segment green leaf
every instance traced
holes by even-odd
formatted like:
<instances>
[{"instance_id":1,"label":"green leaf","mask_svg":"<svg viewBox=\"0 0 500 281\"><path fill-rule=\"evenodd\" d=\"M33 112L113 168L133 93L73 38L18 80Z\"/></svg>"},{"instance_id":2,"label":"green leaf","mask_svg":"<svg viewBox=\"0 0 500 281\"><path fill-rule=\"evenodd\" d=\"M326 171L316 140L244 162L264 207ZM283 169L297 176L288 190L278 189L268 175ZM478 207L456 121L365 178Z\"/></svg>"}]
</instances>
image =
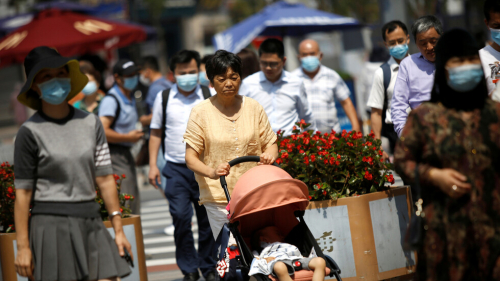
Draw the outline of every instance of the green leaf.
<instances>
[{"instance_id":1,"label":"green leaf","mask_svg":"<svg viewBox=\"0 0 500 281\"><path fill-rule=\"evenodd\" d=\"M349 184L351 184L351 185L358 181L358 178L351 178L353 179L349 180Z\"/></svg>"},{"instance_id":2,"label":"green leaf","mask_svg":"<svg viewBox=\"0 0 500 281\"><path fill-rule=\"evenodd\" d=\"M373 185L372 184L370 191L372 193L377 192L377 188Z\"/></svg>"}]
</instances>

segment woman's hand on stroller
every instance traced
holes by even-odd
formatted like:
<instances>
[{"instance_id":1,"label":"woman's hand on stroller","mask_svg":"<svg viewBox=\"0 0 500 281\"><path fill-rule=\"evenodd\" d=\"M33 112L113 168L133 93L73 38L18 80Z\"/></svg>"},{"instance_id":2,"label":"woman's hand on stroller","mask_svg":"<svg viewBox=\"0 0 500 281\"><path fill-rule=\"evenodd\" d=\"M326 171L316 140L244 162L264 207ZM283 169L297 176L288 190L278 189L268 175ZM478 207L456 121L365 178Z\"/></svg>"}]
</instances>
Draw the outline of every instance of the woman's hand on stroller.
<instances>
[{"instance_id":1,"label":"woman's hand on stroller","mask_svg":"<svg viewBox=\"0 0 500 281\"><path fill-rule=\"evenodd\" d=\"M216 180L220 178L220 176L228 176L229 174L230 167L229 163L221 163L223 164L219 164L219 165L215 170L214 168L210 174L210 178Z\"/></svg>"},{"instance_id":2,"label":"woman's hand on stroller","mask_svg":"<svg viewBox=\"0 0 500 281\"><path fill-rule=\"evenodd\" d=\"M273 156L270 154L265 152L260 155L260 163L259 161L258 165L271 165L273 164L275 160Z\"/></svg>"}]
</instances>

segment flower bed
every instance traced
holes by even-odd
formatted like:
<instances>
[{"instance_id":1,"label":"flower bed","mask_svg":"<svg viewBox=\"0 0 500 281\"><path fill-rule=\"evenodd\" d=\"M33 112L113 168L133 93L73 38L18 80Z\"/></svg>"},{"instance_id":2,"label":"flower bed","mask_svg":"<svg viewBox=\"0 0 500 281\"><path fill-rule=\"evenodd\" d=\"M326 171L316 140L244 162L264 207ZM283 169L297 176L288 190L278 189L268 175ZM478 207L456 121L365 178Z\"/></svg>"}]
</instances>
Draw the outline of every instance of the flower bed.
<instances>
[{"instance_id":1,"label":"flower bed","mask_svg":"<svg viewBox=\"0 0 500 281\"><path fill-rule=\"evenodd\" d=\"M381 141L375 138L373 132L363 137L360 132L348 132L344 130L340 133L333 132L323 134L306 129L311 125L301 120L293 129L292 135L284 137L283 132L278 131L279 157L276 162L294 178L301 180L309 186L309 200L316 201L334 199L360 195L389 189L386 183L394 183L394 179L391 173L392 165L383 159L383 152L380 147Z\"/></svg>"}]
</instances>

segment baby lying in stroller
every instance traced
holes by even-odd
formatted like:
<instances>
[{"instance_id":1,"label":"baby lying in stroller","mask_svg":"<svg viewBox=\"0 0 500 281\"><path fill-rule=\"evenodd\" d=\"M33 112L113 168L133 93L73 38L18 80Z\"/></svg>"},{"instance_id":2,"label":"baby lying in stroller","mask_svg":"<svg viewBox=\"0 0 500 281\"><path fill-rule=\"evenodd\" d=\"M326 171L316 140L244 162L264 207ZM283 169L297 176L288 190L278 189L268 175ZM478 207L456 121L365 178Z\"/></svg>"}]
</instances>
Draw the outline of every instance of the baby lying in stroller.
<instances>
[{"instance_id":1,"label":"baby lying in stroller","mask_svg":"<svg viewBox=\"0 0 500 281\"><path fill-rule=\"evenodd\" d=\"M270 226L259 230L254 233L251 240L251 244L255 257L250 267L249 275L262 274L268 275L271 274L276 277L281 281L292 281L291 275L297 270L305 269L314 271L312 281L322 281L325 277L325 270L326 264L324 259L319 257L303 257L297 247L287 243L283 243L284 237L280 232L278 228L274 226Z\"/></svg>"}]
</instances>

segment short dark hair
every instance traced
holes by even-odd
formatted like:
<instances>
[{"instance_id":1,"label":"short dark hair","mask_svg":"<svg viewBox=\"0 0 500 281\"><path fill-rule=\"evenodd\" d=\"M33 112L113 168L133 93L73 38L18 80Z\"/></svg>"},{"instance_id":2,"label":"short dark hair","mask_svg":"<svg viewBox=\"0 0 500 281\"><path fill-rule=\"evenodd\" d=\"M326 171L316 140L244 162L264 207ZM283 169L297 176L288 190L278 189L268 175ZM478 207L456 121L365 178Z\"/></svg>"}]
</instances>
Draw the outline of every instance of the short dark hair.
<instances>
[{"instance_id":1,"label":"short dark hair","mask_svg":"<svg viewBox=\"0 0 500 281\"><path fill-rule=\"evenodd\" d=\"M388 34L390 33L397 29L399 27L404 31L405 35L408 35L408 30L405 24L402 22L398 20L394 20L387 23L382 27L382 35L384 42L386 39L386 31Z\"/></svg>"},{"instance_id":2,"label":"short dark hair","mask_svg":"<svg viewBox=\"0 0 500 281\"><path fill-rule=\"evenodd\" d=\"M83 61L79 61L80 69L80 71L84 74L88 74L93 76L96 81L100 84L101 84L101 74L97 71L95 69L92 63L88 61L82 60Z\"/></svg>"},{"instance_id":3,"label":"short dark hair","mask_svg":"<svg viewBox=\"0 0 500 281\"><path fill-rule=\"evenodd\" d=\"M200 56L198 52L197 51L189 50L182 50L172 57L170 61L170 65L169 66L171 71L174 72L177 64L180 63L187 63L191 62L192 59L195 59L198 69L200 66Z\"/></svg>"},{"instance_id":4,"label":"short dark hair","mask_svg":"<svg viewBox=\"0 0 500 281\"><path fill-rule=\"evenodd\" d=\"M486 0L484 3L484 15L487 21L489 21L491 18L491 12L500 13L500 0Z\"/></svg>"},{"instance_id":5,"label":"short dark hair","mask_svg":"<svg viewBox=\"0 0 500 281\"><path fill-rule=\"evenodd\" d=\"M236 55L230 52L223 50L218 50L215 54L206 65L206 73L209 80L213 83L215 75L225 74L230 67L235 73L238 73L242 78L242 63L240 58Z\"/></svg>"},{"instance_id":6,"label":"short dark hair","mask_svg":"<svg viewBox=\"0 0 500 281\"><path fill-rule=\"evenodd\" d=\"M243 48L238 54L237 52L237 56L241 58L243 67L242 70L243 75L242 78L243 79L255 73L260 71L260 69L259 60L255 52L247 48Z\"/></svg>"},{"instance_id":7,"label":"short dark hair","mask_svg":"<svg viewBox=\"0 0 500 281\"><path fill-rule=\"evenodd\" d=\"M443 29L441 21L436 17L432 15L426 15L428 16L423 16L417 19L413 25L412 26L412 33L414 37L415 42L417 34L428 31L431 28L435 28L436 32L440 35L442 35L443 31Z\"/></svg>"},{"instance_id":8,"label":"short dark hair","mask_svg":"<svg viewBox=\"0 0 500 281\"><path fill-rule=\"evenodd\" d=\"M263 53L272 54L277 54L279 58L284 58L284 47L283 42L275 38L269 38L262 42L262 43L259 48L259 58Z\"/></svg>"},{"instance_id":9,"label":"short dark hair","mask_svg":"<svg viewBox=\"0 0 500 281\"><path fill-rule=\"evenodd\" d=\"M215 55L211 54L208 54L210 55L205 55L201 60L201 64L205 64L206 65L209 60Z\"/></svg>"},{"instance_id":10,"label":"short dark hair","mask_svg":"<svg viewBox=\"0 0 500 281\"><path fill-rule=\"evenodd\" d=\"M156 57L152 56L146 56L142 58L142 66L141 64L142 69L144 69L148 68L156 72L159 72L160 70L158 60Z\"/></svg>"}]
</instances>

